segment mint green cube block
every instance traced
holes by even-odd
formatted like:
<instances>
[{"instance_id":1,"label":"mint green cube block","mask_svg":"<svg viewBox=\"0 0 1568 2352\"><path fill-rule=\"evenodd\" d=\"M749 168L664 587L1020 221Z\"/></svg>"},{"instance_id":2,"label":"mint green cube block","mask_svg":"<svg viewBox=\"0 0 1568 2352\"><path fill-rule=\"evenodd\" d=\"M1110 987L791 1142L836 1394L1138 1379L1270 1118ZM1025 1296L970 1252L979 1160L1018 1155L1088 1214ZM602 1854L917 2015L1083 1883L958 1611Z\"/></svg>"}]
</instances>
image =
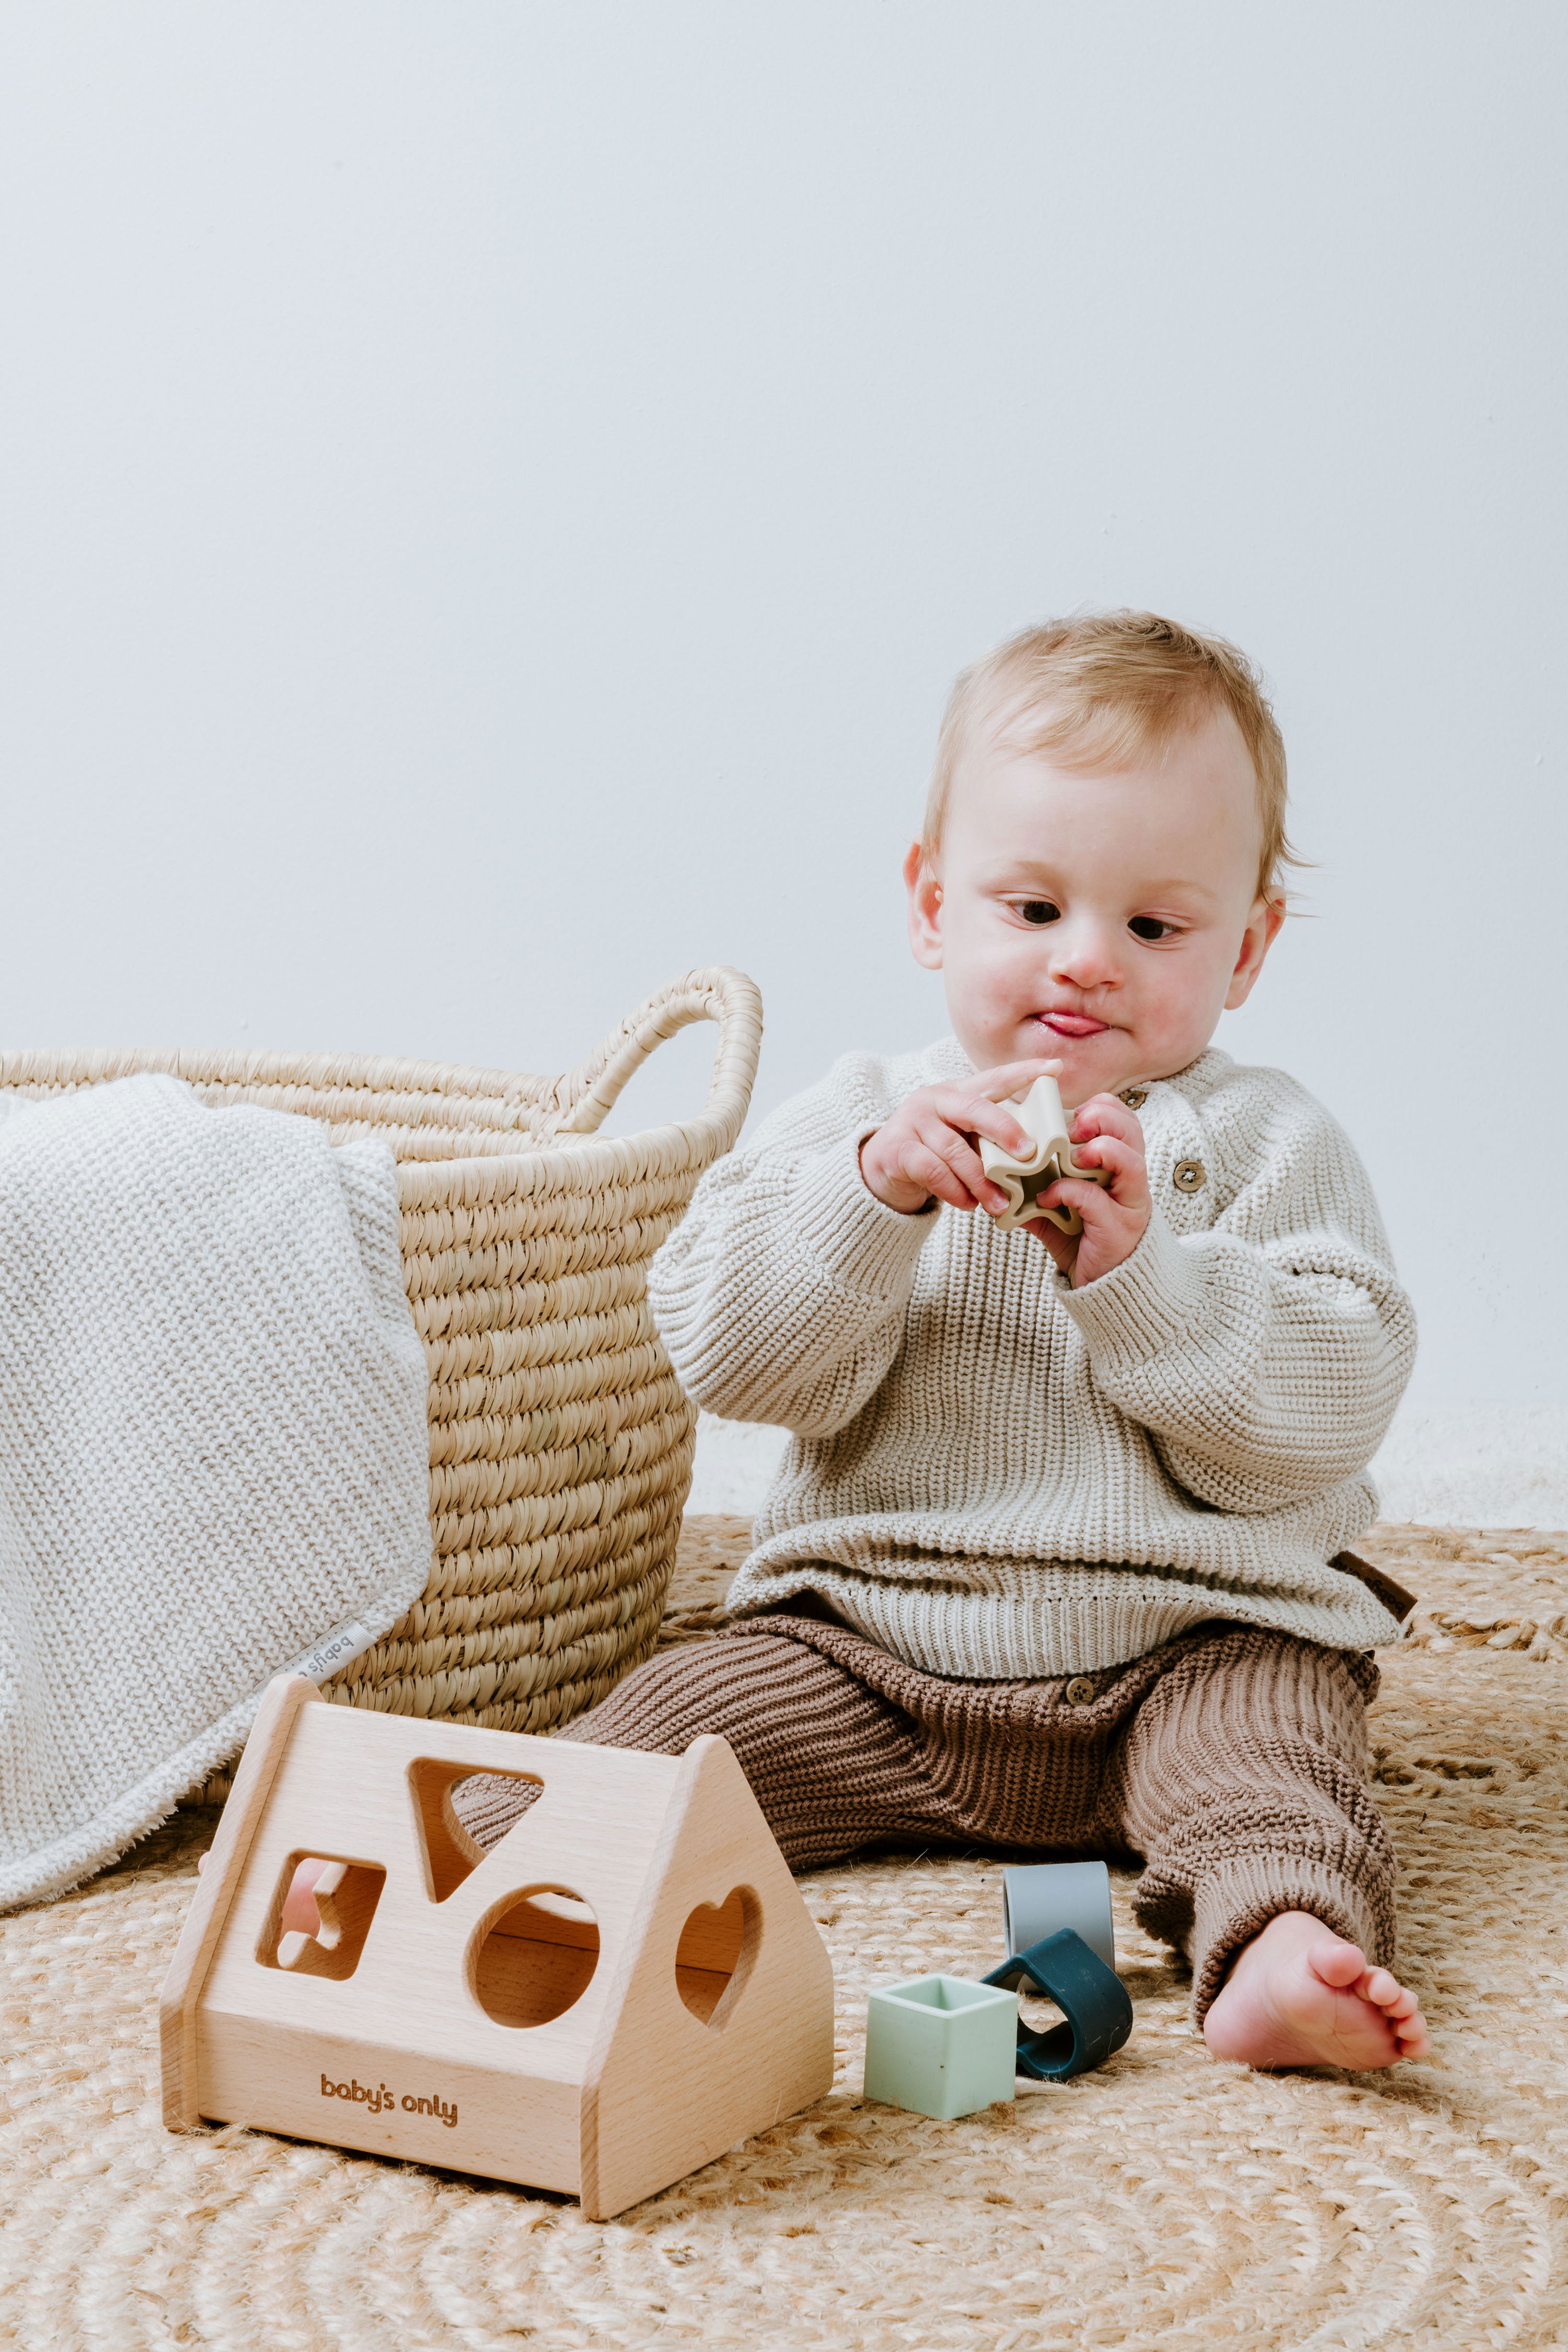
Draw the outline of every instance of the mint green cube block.
<instances>
[{"instance_id":1,"label":"mint green cube block","mask_svg":"<svg viewBox=\"0 0 1568 2352\"><path fill-rule=\"evenodd\" d=\"M866 2096L945 2121L960 2117L993 2103L1015 2098L1017 1994L940 1973L875 1991L869 1995L864 2085Z\"/></svg>"}]
</instances>

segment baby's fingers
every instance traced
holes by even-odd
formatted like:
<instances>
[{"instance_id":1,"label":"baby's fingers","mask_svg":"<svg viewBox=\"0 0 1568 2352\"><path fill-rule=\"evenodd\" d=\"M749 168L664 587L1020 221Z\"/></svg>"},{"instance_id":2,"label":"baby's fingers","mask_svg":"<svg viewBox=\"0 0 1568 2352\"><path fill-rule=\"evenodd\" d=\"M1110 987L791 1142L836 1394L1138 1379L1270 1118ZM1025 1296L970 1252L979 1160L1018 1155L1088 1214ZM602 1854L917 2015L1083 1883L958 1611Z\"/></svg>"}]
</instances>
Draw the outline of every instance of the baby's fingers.
<instances>
[{"instance_id":1,"label":"baby's fingers","mask_svg":"<svg viewBox=\"0 0 1568 2352\"><path fill-rule=\"evenodd\" d=\"M1032 1146L1012 1107L979 1089L952 1087L937 1090L933 1105L943 1119L963 1135L984 1136L1009 1153L1026 1157Z\"/></svg>"},{"instance_id":2,"label":"baby's fingers","mask_svg":"<svg viewBox=\"0 0 1568 2352\"><path fill-rule=\"evenodd\" d=\"M996 1066L984 1074L975 1083L984 1096L998 1100L1022 1095L1042 1075L1058 1076L1063 1066L1060 1058L1037 1058Z\"/></svg>"},{"instance_id":3,"label":"baby's fingers","mask_svg":"<svg viewBox=\"0 0 1568 2352\"><path fill-rule=\"evenodd\" d=\"M1081 1166L1101 1169L1110 1176L1111 1195L1122 1206L1142 1205L1147 1199L1147 1167L1142 1149L1106 1132L1073 1148L1074 1160Z\"/></svg>"},{"instance_id":4,"label":"baby's fingers","mask_svg":"<svg viewBox=\"0 0 1568 2352\"><path fill-rule=\"evenodd\" d=\"M1101 1094L1086 1100L1075 1114L1072 1132L1076 1142L1080 1139L1086 1142L1092 1137L1115 1136L1129 1144L1142 1148L1144 1131L1135 1115L1115 1096Z\"/></svg>"},{"instance_id":5,"label":"baby's fingers","mask_svg":"<svg viewBox=\"0 0 1568 2352\"><path fill-rule=\"evenodd\" d=\"M905 1170L910 1180L923 1185L930 1193L952 1206L968 1210L978 1205L999 1209L1005 1206L1006 1195L986 1177L980 1158L964 1135L935 1116L928 1121L922 1120L902 1159Z\"/></svg>"}]
</instances>

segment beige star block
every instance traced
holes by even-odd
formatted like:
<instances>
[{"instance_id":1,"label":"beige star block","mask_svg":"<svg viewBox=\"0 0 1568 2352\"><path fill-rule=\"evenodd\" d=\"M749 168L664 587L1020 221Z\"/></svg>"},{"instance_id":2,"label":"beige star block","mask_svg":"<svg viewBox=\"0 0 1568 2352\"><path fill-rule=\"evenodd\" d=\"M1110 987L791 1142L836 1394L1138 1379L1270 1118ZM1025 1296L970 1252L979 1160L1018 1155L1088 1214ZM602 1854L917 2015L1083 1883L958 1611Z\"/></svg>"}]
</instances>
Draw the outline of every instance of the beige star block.
<instances>
[{"instance_id":1,"label":"beige star block","mask_svg":"<svg viewBox=\"0 0 1568 2352\"><path fill-rule=\"evenodd\" d=\"M1057 1080L1047 1074L1038 1077L1022 1101L1011 1106L1035 1147L1026 1158L1016 1158L985 1138L981 1139L981 1157L986 1174L1009 1195L1009 1208L996 1220L1004 1230L1014 1230L1037 1219L1046 1218L1071 1238L1082 1233L1082 1222L1077 1212L1067 1206L1039 1207L1039 1196L1057 1180L1070 1176L1105 1185L1110 1181L1108 1171L1079 1165L1072 1155L1069 1122L1062 1105Z\"/></svg>"}]
</instances>

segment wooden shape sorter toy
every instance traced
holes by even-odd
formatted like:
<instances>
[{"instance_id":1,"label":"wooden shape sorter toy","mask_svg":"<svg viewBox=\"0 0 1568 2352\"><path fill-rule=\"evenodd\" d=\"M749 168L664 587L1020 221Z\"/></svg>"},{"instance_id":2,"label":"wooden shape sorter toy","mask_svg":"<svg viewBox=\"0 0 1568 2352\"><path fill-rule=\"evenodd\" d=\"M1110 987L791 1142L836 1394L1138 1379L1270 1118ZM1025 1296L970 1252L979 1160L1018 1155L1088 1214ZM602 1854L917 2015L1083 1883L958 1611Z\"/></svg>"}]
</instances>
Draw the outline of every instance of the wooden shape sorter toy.
<instances>
[{"instance_id":1,"label":"wooden shape sorter toy","mask_svg":"<svg viewBox=\"0 0 1568 2352\"><path fill-rule=\"evenodd\" d=\"M160 1998L164 2120L173 2129L227 2121L576 2195L590 2219L612 2216L825 2094L833 2070L833 1984L821 1938L727 1741L700 1737L680 1759L334 1706L302 1677L279 1677L267 1690ZM529 1780L539 1794L504 1838L486 1853L459 1825L450 1792L474 1772ZM324 1860L319 1936L282 1932L282 1902L297 1865Z\"/></svg>"}]
</instances>

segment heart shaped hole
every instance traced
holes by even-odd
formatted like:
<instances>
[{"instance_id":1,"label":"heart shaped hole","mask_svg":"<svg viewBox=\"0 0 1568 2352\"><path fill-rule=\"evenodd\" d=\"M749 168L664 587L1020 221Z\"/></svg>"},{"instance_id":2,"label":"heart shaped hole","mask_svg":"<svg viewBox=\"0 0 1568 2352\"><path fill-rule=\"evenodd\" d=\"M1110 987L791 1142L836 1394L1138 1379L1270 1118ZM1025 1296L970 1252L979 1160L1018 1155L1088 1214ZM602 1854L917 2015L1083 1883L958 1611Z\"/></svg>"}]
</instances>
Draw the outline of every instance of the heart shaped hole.
<instances>
[{"instance_id":1,"label":"heart shaped hole","mask_svg":"<svg viewBox=\"0 0 1568 2352\"><path fill-rule=\"evenodd\" d=\"M694 2017L713 2030L720 2030L733 2011L752 1970L761 1941L761 1907L753 1892L748 1886L733 1888L721 1905L700 1904L690 1912L682 1928L675 1960L676 1983L682 2000Z\"/></svg>"}]
</instances>

